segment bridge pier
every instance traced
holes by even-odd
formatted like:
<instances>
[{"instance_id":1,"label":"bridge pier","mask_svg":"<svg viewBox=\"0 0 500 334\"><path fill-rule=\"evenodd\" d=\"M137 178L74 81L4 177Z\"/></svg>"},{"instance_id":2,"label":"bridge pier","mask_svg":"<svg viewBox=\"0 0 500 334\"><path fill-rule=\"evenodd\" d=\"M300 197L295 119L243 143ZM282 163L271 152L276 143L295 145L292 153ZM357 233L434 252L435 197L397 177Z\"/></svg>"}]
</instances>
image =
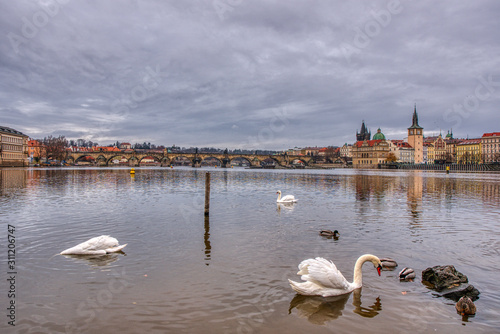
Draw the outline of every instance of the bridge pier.
<instances>
[{"instance_id":1,"label":"bridge pier","mask_svg":"<svg viewBox=\"0 0 500 334\"><path fill-rule=\"evenodd\" d=\"M261 165L261 164L260 160L256 159L255 159L251 161L251 166L256 167L260 167Z\"/></svg>"},{"instance_id":2,"label":"bridge pier","mask_svg":"<svg viewBox=\"0 0 500 334\"><path fill-rule=\"evenodd\" d=\"M231 166L230 159L226 158L225 158L223 159L222 159L221 163L221 167L224 168L230 168Z\"/></svg>"}]
</instances>

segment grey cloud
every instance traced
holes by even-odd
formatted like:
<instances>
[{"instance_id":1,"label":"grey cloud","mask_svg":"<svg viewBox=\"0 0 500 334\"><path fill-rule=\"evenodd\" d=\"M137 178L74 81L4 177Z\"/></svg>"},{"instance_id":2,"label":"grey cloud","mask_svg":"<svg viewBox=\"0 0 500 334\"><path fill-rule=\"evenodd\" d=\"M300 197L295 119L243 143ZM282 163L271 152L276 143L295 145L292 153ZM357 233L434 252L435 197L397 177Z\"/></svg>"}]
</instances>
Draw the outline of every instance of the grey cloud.
<instances>
[{"instance_id":1,"label":"grey cloud","mask_svg":"<svg viewBox=\"0 0 500 334\"><path fill-rule=\"evenodd\" d=\"M481 77L500 82L498 37L500 5L495 1L464 2L400 1L401 11L390 18L390 22L370 38L368 43L347 59L341 45L355 46L356 35L377 22L375 16L387 10L392 0L349 3L338 1L262 1L222 2L231 6L222 19L211 2L183 1L46 1L42 3L60 4L57 14L47 16L47 22L36 29L35 37L23 37L23 24L45 13L39 2L3 2L0 17L0 28L4 33L0 43L0 123L38 137L58 132L72 138L83 137L105 144L120 141L147 141L166 145L235 147L268 132L274 110L287 110L288 117L285 128L257 143L264 148L283 148L308 145L339 145L353 140L363 118L374 133L378 127L392 134L403 133L410 124L413 105L416 101L421 124L427 132L454 127L455 136L478 136L487 131L499 131L490 127L498 118L496 109L500 98L500 87L496 86L488 99L482 101L470 112L460 114L452 109L473 94ZM17 53L9 37L10 32L23 38Z\"/></svg>"}]
</instances>

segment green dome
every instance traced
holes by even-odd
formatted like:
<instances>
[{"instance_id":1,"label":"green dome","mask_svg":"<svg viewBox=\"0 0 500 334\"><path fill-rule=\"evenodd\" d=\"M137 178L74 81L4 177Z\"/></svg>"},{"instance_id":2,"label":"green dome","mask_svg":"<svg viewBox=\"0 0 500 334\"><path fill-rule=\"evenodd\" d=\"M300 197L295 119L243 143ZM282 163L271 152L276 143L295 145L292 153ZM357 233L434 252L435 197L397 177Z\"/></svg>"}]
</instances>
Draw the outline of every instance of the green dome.
<instances>
[{"instance_id":1,"label":"green dome","mask_svg":"<svg viewBox=\"0 0 500 334\"><path fill-rule=\"evenodd\" d=\"M373 136L373 140L384 140L386 139L384 134L382 133L380 127L377 131L377 133Z\"/></svg>"}]
</instances>

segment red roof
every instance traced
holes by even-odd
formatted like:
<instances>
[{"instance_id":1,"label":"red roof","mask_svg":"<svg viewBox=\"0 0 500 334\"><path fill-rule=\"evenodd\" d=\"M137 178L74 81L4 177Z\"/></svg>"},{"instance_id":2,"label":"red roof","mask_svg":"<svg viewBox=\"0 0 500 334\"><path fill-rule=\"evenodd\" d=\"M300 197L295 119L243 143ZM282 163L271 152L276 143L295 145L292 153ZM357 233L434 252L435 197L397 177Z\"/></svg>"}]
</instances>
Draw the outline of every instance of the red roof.
<instances>
[{"instance_id":1,"label":"red roof","mask_svg":"<svg viewBox=\"0 0 500 334\"><path fill-rule=\"evenodd\" d=\"M492 133L484 133L482 137L487 137L496 136L500 136L500 132L494 132Z\"/></svg>"},{"instance_id":2,"label":"red roof","mask_svg":"<svg viewBox=\"0 0 500 334\"><path fill-rule=\"evenodd\" d=\"M383 140L379 139L377 140L370 140L366 141L367 143L370 147L374 146L374 144L377 144L381 142ZM355 144L358 148L362 146L365 141L357 141Z\"/></svg>"},{"instance_id":3,"label":"red roof","mask_svg":"<svg viewBox=\"0 0 500 334\"><path fill-rule=\"evenodd\" d=\"M468 145L479 144L481 143L481 139L479 138L477 139L469 139L465 140L458 144L459 145Z\"/></svg>"},{"instance_id":4,"label":"red roof","mask_svg":"<svg viewBox=\"0 0 500 334\"><path fill-rule=\"evenodd\" d=\"M121 150L119 148L115 147L96 147L95 146L94 151L98 151L115 152L121 152Z\"/></svg>"},{"instance_id":5,"label":"red roof","mask_svg":"<svg viewBox=\"0 0 500 334\"><path fill-rule=\"evenodd\" d=\"M29 140L28 142L28 146L30 147L41 146L41 144L36 140Z\"/></svg>"}]
</instances>

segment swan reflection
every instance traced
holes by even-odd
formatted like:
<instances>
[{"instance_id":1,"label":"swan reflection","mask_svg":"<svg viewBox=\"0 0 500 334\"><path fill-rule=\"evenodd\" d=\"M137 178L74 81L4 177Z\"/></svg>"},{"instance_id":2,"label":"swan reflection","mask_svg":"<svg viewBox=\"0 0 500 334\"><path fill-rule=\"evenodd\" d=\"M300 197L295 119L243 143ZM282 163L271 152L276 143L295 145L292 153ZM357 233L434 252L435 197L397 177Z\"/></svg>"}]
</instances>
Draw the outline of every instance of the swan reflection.
<instances>
[{"instance_id":1,"label":"swan reflection","mask_svg":"<svg viewBox=\"0 0 500 334\"><path fill-rule=\"evenodd\" d=\"M280 213L283 209L283 212L287 213L293 211L295 207L293 203L277 203L277 212Z\"/></svg>"},{"instance_id":2,"label":"swan reflection","mask_svg":"<svg viewBox=\"0 0 500 334\"><path fill-rule=\"evenodd\" d=\"M307 296L297 294L290 303L289 310L290 315L292 311L295 308L299 317L307 318L309 322L319 325L323 325L327 322L336 319L340 317L351 294L352 293L331 297ZM370 307L362 307L361 296L361 288L355 290L352 292L353 298L354 313L358 314L363 317L372 318L379 314L382 308L380 299L378 296Z\"/></svg>"},{"instance_id":3,"label":"swan reflection","mask_svg":"<svg viewBox=\"0 0 500 334\"><path fill-rule=\"evenodd\" d=\"M125 253L121 251L116 253L103 255L62 255L66 258L69 258L74 260L75 261L80 261L87 262L87 264L93 267L102 267L107 266L114 262L118 260L118 254L122 254L125 255Z\"/></svg>"}]
</instances>

